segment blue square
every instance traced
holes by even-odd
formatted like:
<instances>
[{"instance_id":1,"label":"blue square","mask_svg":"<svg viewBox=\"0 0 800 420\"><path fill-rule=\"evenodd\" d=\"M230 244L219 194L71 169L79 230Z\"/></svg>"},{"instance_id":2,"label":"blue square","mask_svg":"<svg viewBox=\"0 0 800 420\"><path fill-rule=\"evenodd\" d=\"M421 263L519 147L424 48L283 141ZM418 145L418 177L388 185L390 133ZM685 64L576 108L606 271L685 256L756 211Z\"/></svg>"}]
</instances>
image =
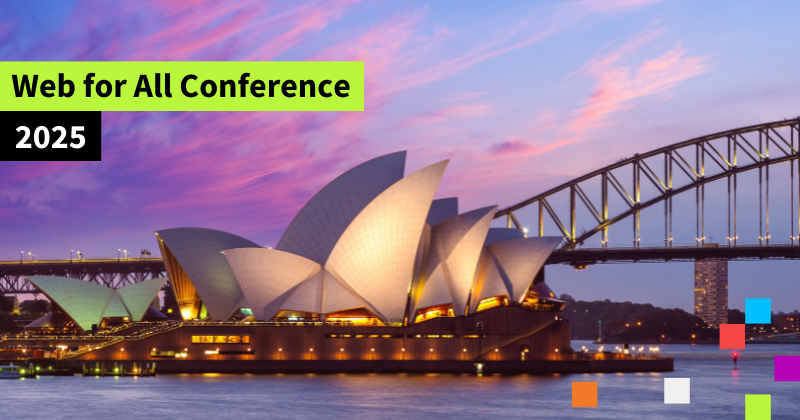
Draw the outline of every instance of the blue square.
<instances>
[{"instance_id":1,"label":"blue square","mask_svg":"<svg viewBox=\"0 0 800 420\"><path fill-rule=\"evenodd\" d=\"M745 324L771 324L771 299L746 299L745 304Z\"/></svg>"}]
</instances>

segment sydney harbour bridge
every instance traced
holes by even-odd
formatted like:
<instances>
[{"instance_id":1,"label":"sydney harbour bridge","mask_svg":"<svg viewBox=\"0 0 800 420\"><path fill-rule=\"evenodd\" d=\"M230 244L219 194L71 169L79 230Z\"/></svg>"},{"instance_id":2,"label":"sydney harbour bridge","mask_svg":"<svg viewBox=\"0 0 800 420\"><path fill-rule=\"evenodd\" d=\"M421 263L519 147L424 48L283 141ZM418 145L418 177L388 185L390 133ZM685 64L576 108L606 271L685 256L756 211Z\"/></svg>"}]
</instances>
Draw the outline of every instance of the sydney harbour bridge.
<instances>
[{"instance_id":1,"label":"sydney harbour bridge","mask_svg":"<svg viewBox=\"0 0 800 420\"><path fill-rule=\"evenodd\" d=\"M734 129L684 141L635 155L569 181L508 207L499 210L494 218L504 220L507 227L523 228L529 236L559 235L564 238L559 250L551 255L547 264L567 264L579 268L602 263L693 261L707 259L748 260L779 259L800 259L800 117ZM36 293L37 289L25 279L26 275L56 275L78 278L115 288L166 275L161 258L139 258L0 261L0 293ZM610 246L611 232L617 235L628 235L629 246ZM688 239L688 246L675 241L679 232L684 242ZM673 214L678 214L678 224L673 225ZM649 236L644 240L652 245L642 245L645 231Z\"/></svg>"}]
</instances>

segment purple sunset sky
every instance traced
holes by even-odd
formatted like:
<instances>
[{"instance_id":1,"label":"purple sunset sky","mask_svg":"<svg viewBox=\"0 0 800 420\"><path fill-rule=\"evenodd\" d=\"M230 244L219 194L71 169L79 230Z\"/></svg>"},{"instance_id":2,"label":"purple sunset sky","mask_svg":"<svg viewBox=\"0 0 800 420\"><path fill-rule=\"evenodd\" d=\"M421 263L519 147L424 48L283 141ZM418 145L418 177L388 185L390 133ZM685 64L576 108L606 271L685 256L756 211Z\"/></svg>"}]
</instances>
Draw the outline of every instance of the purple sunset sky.
<instances>
[{"instance_id":1,"label":"purple sunset sky","mask_svg":"<svg viewBox=\"0 0 800 420\"><path fill-rule=\"evenodd\" d=\"M116 1L55 1L0 2L0 60L17 60L188 60L353 60L366 62L365 112L293 113L224 112L103 112L103 162L5 162L0 165L0 259L18 259L21 251L34 253L37 259L66 258L72 248L89 257L115 257L117 249L158 251L153 230L194 225L227 231L273 247L292 217L315 192L340 173L369 158L399 150L408 150L407 173L442 159L452 159L437 197L459 196L462 211L498 203L502 208L629 155L713 132L797 116L800 93L797 14L800 4L791 0L759 3L721 1L591 0L560 2L440 2L316 1L306 2L154 0ZM547 278L554 290L583 299L629 300L692 310L692 263L597 266L578 272L563 266L548 267ZM730 306L743 309L745 297L773 298L773 310L798 310L797 262L731 262ZM693 196L676 220L675 244L694 244ZM663 245L663 218L643 230L643 245ZM611 246L629 246L631 236L622 228L611 236ZM776 221L776 237L789 237L787 201L784 227ZM709 222L709 236L726 237L721 225Z\"/></svg>"}]
</instances>

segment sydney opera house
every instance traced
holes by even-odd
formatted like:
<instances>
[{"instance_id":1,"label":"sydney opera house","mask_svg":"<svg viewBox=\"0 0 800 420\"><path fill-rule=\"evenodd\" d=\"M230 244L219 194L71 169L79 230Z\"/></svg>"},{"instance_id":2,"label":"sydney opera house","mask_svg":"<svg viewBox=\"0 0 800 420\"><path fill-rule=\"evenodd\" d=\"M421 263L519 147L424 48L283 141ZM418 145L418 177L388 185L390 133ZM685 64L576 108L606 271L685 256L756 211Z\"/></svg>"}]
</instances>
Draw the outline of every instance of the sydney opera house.
<instances>
[{"instance_id":1,"label":"sydney opera house","mask_svg":"<svg viewBox=\"0 0 800 420\"><path fill-rule=\"evenodd\" d=\"M229 361L352 360L553 360L570 347L570 326L560 315L566 303L558 299L544 281L543 264L561 241L561 237L528 237L519 229L490 227L497 209L496 205L460 212L457 198L433 199L449 161L441 161L405 176L405 151L371 159L340 175L314 195L292 220L274 249L226 232L202 228L177 228L155 231L172 290L183 320L156 334L99 347L75 356L78 360L225 360ZM86 330L118 321L156 320L163 316L149 305L168 279L155 279L116 290L74 279L34 276L29 279L55 303L56 311L38 325L56 325L55 318Z\"/></svg>"}]
</instances>

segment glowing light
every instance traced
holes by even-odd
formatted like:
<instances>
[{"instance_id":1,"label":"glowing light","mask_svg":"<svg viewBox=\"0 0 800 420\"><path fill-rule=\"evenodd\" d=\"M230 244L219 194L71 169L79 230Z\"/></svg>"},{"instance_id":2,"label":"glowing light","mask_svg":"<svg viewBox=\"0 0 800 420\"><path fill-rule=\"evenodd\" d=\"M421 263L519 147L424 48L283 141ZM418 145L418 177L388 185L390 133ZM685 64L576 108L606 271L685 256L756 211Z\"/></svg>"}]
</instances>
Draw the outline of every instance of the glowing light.
<instances>
[{"instance_id":1,"label":"glowing light","mask_svg":"<svg viewBox=\"0 0 800 420\"><path fill-rule=\"evenodd\" d=\"M182 308L180 309L181 315L184 320L192 319L193 317L193 312L192 308L188 307L190 308Z\"/></svg>"}]
</instances>

